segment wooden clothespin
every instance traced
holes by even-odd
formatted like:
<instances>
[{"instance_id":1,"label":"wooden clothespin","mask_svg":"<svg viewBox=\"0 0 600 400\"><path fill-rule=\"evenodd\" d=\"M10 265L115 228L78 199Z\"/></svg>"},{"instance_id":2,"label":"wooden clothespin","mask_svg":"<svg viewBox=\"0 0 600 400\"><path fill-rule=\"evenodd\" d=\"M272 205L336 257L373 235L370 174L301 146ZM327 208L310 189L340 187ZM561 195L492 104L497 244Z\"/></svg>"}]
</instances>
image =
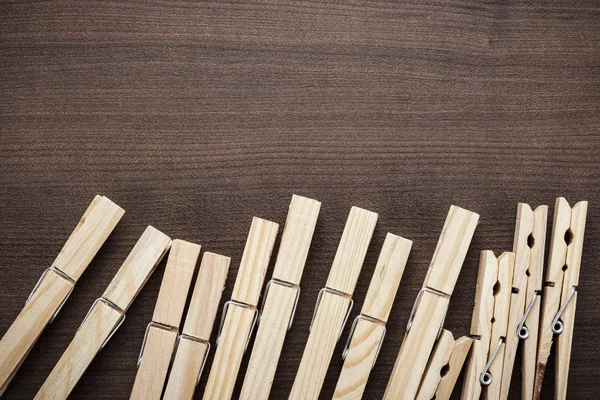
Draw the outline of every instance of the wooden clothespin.
<instances>
[{"instance_id":1,"label":"wooden clothespin","mask_svg":"<svg viewBox=\"0 0 600 400\"><path fill-rule=\"evenodd\" d=\"M319 293L316 303L310 328L310 334L304 352L292 389L289 400L300 400L317 399L321 390L336 344L339 339L352 307L352 297L378 217L376 213L356 207L352 207L330 271L326 286Z\"/></svg>"},{"instance_id":2,"label":"wooden clothespin","mask_svg":"<svg viewBox=\"0 0 600 400\"><path fill-rule=\"evenodd\" d=\"M50 267L44 271L25 303L24 307L0 342L0 397L4 392L46 326L51 323L67 300L78 280L115 227L124 213L123 209L104 196L96 196L85 212L79 223L71 234L58 256Z\"/></svg>"},{"instance_id":3,"label":"wooden clothespin","mask_svg":"<svg viewBox=\"0 0 600 400\"><path fill-rule=\"evenodd\" d=\"M95 356L106 344L124 321L127 310L156 267L171 245L171 239L163 233L152 227L148 226L115 276L102 296L95 301L89 311L68 347L35 397L36 400L49 399L66 399Z\"/></svg>"},{"instance_id":4,"label":"wooden clothespin","mask_svg":"<svg viewBox=\"0 0 600 400\"><path fill-rule=\"evenodd\" d=\"M566 199L561 197L556 200L552 235L542 301L541 321L539 335L536 376L534 391L534 399L540 398L544 373L553 342L553 335L557 335L557 346L555 378L555 399L565 399L566 395L577 298L577 293L586 220L588 201L580 201L571 208Z\"/></svg>"},{"instance_id":5,"label":"wooden clothespin","mask_svg":"<svg viewBox=\"0 0 600 400\"><path fill-rule=\"evenodd\" d=\"M505 345L505 355L501 383L501 392L500 397L504 399L508 398L511 379L519 341L522 340L522 399L532 399L535 379L538 329L539 324L541 300L548 206L544 205L538 206L534 212L528 204L519 203L517 213L513 250L515 254L515 266L510 304L509 320Z\"/></svg>"},{"instance_id":6,"label":"wooden clothespin","mask_svg":"<svg viewBox=\"0 0 600 400\"><path fill-rule=\"evenodd\" d=\"M232 294L232 299L224 304L217 343L217 347L204 395L203 400L218 399L231 399L242 358L246 350L258 316L257 306L264 279L274 245L278 230L279 224L255 217L252 223Z\"/></svg>"},{"instance_id":7,"label":"wooden clothespin","mask_svg":"<svg viewBox=\"0 0 600 400\"><path fill-rule=\"evenodd\" d=\"M343 353L344 365L337 383L333 399L361 399L363 394L371 371L375 364L386 333L386 325L408 258L412 245L410 240L388 233L384 242L360 315L355 318Z\"/></svg>"},{"instance_id":8,"label":"wooden clothespin","mask_svg":"<svg viewBox=\"0 0 600 400\"><path fill-rule=\"evenodd\" d=\"M470 243L479 219L479 215L470 211L455 206L451 206L422 288L417 297L410 316L405 336L384 396L385 400L410 399L415 399L436 340L441 333L450 298L460 271Z\"/></svg>"},{"instance_id":9,"label":"wooden clothespin","mask_svg":"<svg viewBox=\"0 0 600 400\"><path fill-rule=\"evenodd\" d=\"M466 370L462 391L462 400L478 399L484 391L487 399L500 399L501 378L504 364L505 342L507 331L511 295L515 261L515 253L507 252L496 258L492 251L481 251L478 279L475 298L475 304L471 326L471 334L474 338L474 342Z\"/></svg>"},{"instance_id":10,"label":"wooden clothespin","mask_svg":"<svg viewBox=\"0 0 600 400\"><path fill-rule=\"evenodd\" d=\"M266 285L263 303L259 319L257 334L239 399L246 400L268 399L277 366L287 331L291 328L296 307L300 293L300 282L320 209L321 203L315 200L300 196L294 195L291 202L272 278Z\"/></svg>"},{"instance_id":11,"label":"wooden clothespin","mask_svg":"<svg viewBox=\"0 0 600 400\"><path fill-rule=\"evenodd\" d=\"M181 240L173 240L152 320L147 326L138 359L138 369L130 399L149 400L155 399L160 400L164 384L172 357L173 350L177 342L179 328L189 289L201 248L199 245Z\"/></svg>"},{"instance_id":12,"label":"wooden clothespin","mask_svg":"<svg viewBox=\"0 0 600 400\"><path fill-rule=\"evenodd\" d=\"M230 258L222 255L206 252L203 256L182 334L180 335L163 400L189 400L193 398L195 389L198 384L210 350L210 337L230 264Z\"/></svg>"},{"instance_id":13,"label":"wooden clothespin","mask_svg":"<svg viewBox=\"0 0 600 400\"><path fill-rule=\"evenodd\" d=\"M473 341L471 338L463 336L455 341L451 332L444 328L434 348L421 383L417 397L418 400L448 400L450 397L464 363L471 347Z\"/></svg>"}]
</instances>

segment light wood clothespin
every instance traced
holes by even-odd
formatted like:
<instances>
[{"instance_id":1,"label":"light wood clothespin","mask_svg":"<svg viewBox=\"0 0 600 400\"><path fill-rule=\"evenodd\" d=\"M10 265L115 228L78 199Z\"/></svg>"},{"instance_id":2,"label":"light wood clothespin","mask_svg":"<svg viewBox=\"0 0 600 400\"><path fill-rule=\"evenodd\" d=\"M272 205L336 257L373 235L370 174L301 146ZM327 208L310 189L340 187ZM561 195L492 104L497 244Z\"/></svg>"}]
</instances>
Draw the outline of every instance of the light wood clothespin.
<instances>
[{"instance_id":1,"label":"light wood clothespin","mask_svg":"<svg viewBox=\"0 0 600 400\"><path fill-rule=\"evenodd\" d=\"M215 355L204 394L203 400L218 399L230 399L232 395L241 362L258 317L257 305L265 276L278 231L278 224L273 222L254 217L238 272L231 300L224 304Z\"/></svg>"},{"instance_id":2,"label":"light wood clothespin","mask_svg":"<svg viewBox=\"0 0 600 400\"><path fill-rule=\"evenodd\" d=\"M189 400L193 398L194 392L198 384L210 350L210 337L230 264L230 258L222 255L206 252L203 256L197 279L182 333L179 338L163 400Z\"/></svg>"},{"instance_id":3,"label":"light wood clothespin","mask_svg":"<svg viewBox=\"0 0 600 400\"><path fill-rule=\"evenodd\" d=\"M451 332L444 328L435 346L426 369L417 397L418 400L445 400L449 399L470 349L473 341L472 339L464 336L455 341Z\"/></svg>"},{"instance_id":4,"label":"light wood clothespin","mask_svg":"<svg viewBox=\"0 0 600 400\"><path fill-rule=\"evenodd\" d=\"M130 397L130 399L149 400L155 399L160 400L164 384L172 357L173 350L177 343L178 331L194 271L201 247L196 244L181 240L173 240L152 320L147 326L138 359L138 369Z\"/></svg>"},{"instance_id":5,"label":"light wood clothespin","mask_svg":"<svg viewBox=\"0 0 600 400\"><path fill-rule=\"evenodd\" d=\"M161 232L151 226L148 226L115 276L102 296L95 301L89 311L68 347L35 397L36 400L49 399L66 399L98 352L103 348L124 321L126 312L133 301L171 245L171 239Z\"/></svg>"},{"instance_id":6,"label":"light wood clothespin","mask_svg":"<svg viewBox=\"0 0 600 400\"><path fill-rule=\"evenodd\" d=\"M557 335L557 347L555 377L555 399L565 399L566 395L577 298L577 293L586 220L588 201L580 201L571 208L566 199L561 197L556 200L552 235L542 301L541 323L540 325L534 398L539 400L541 393L543 377L555 334Z\"/></svg>"},{"instance_id":7,"label":"light wood clothespin","mask_svg":"<svg viewBox=\"0 0 600 400\"><path fill-rule=\"evenodd\" d=\"M291 328L292 323L300 293L300 282L321 205L319 201L300 196L294 195L291 202L272 278L266 285L262 309L260 313L257 334L239 399L246 400L268 399L277 366L287 331Z\"/></svg>"},{"instance_id":8,"label":"light wood clothespin","mask_svg":"<svg viewBox=\"0 0 600 400\"><path fill-rule=\"evenodd\" d=\"M471 326L471 331L474 341L470 357L467 364L461 398L465 400L479 399L485 388L485 398L491 400L500 399L502 376L510 303L515 262L515 253L506 252L496 258L492 251L482 251L480 259L474 311Z\"/></svg>"},{"instance_id":9,"label":"light wood clothespin","mask_svg":"<svg viewBox=\"0 0 600 400\"><path fill-rule=\"evenodd\" d=\"M289 398L300 400L317 399L321 390L336 344L339 339L352 307L352 297L378 217L376 213L356 207L352 207L330 271L326 286L319 293L316 303L310 328L310 333L298 371Z\"/></svg>"},{"instance_id":10,"label":"light wood clothespin","mask_svg":"<svg viewBox=\"0 0 600 400\"><path fill-rule=\"evenodd\" d=\"M355 318L343 353L344 365L337 383L333 399L361 399L363 395L370 373L375 364L386 333L386 325L408 258L413 241L388 233L384 242L360 315Z\"/></svg>"},{"instance_id":11,"label":"light wood clothespin","mask_svg":"<svg viewBox=\"0 0 600 400\"><path fill-rule=\"evenodd\" d=\"M500 398L507 399L519 341L523 339L522 356L522 398L526 400L532 399L535 378L538 330L540 314L543 272L548 207L544 205L538 206L534 212L528 204L519 203L517 213L513 250L515 254L515 266L510 304L509 320L505 345L505 355L501 383L501 391Z\"/></svg>"},{"instance_id":12,"label":"light wood clothespin","mask_svg":"<svg viewBox=\"0 0 600 400\"><path fill-rule=\"evenodd\" d=\"M470 243L479 219L479 215L470 211L455 206L451 206L422 288L417 297L410 316L405 336L384 396L385 400L410 399L415 399L436 340L441 333L450 298L467 252Z\"/></svg>"},{"instance_id":13,"label":"light wood clothespin","mask_svg":"<svg viewBox=\"0 0 600 400\"><path fill-rule=\"evenodd\" d=\"M66 242L58 256L50 267L44 271L25 303L24 307L0 342L0 397L4 392L46 326L51 323L67 300L78 280L115 227L124 213L123 209L104 196L96 196L88 207L80 221Z\"/></svg>"}]
</instances>

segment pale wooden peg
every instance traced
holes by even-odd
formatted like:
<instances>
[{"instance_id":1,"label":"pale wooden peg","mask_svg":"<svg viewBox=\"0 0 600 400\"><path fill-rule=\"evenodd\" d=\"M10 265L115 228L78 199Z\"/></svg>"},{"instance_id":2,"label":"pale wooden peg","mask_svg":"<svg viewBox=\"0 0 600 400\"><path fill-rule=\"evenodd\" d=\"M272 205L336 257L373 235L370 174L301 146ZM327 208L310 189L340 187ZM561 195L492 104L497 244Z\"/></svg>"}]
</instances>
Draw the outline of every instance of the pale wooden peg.
<instances>
[{"instance_id":1,"label":"pale wooden peg","mask_svg":"<svg viewBox=\"0 0 600 400\"><path fill-rule=\"evenodd\" d=\"M121 267L109 285L103 296L95 301L75 336L35 397L36 400L49 399L66 399L93 359L120 326L125 318L125 313L151 274L171 245L171 239L167 236L153 227L149 226L142 235Z\"/></svg>"},{"instance_id":2,"label":"pale wooden peg","mask_svg":"<svg viewBox=\"0 0 600 400\"><path fill-rule=\"evenodd\" d=\"M434 398L442 377L441 374L442 368L448 364L453 351L455 342L452 333L444 328L435 346L430 359L427 365L416 399L419 400L430 400Z\"/></svg>"},{"instance_id":3,"label":"pale wooden peg","mask_svg":"<svg viewBox=\"0 0 600 400\"><path fill-rule=\"evenodd\" d=\"M507 334L507 329L512 288L511 284L513 281L515 254L511 252L505 252L498 257L498 275L495 293L494 294L494 308L493 321L488 356L488 360L494 357L489 367L489 373L492 379L484 393L486 400L500 400L501 382L504 360L505 341Z\"/></svg>"},{"instance_id":4,"label":"pale wooden peg","mask_svg":"<svg viewBox=\"0 0 600 400\"><path fill-rule=\"evenodd\" d=\"M434 397L437 400L449 400L466 359L474 339L464 336L455 341L454 348L450 358L445 368L445 375L442 376Z\"/></svg>"},{"instance_id":5,"label":"pale wooden peg","mask_svg":"<svg viewBox=\"0 0 600 400\"><path fill-rule=\"evenodd\" d=\"M555 334L559 335L556 358L555 391L555 399L562 399L566 398L568 375L575 309L583 243L588 202L584 201L578 202L572 209L564 198L558 198L556 202L553 227L546 279L542 300L541 321L539 331L538 352L534 391L534 399L540 398L543 379L546 366Z\"/></svg>"},{"instance_id":6,"label":"pale wooden peg","mask_svg":"<svg viewBox=\"0 0 600 400\"><path fill-rule=\"evenodd\" d=\"M352 207L341 238L327 282L326 287L320 291L312 321L310 333L289 399L317 399L321 390L334 350L348 316L352 302L351 298L378 218L378 214L356 207Z\"/></svg>"},{"instance_id":7,"label":"pale wooden peg","mask_svg":"<svg viewBox=\"0 0 600 400\"><path fill-rule=\"evenodd\" d=\"M178 331L189 289L201 248L199 245L181 240L173 240L152 320L147 327L138 361L138 369L130 397L132 399L149 400L153 399L160 400L164 384L178 335Z\"/></svg>"},{"instance_id":8,"label":"pale wooden peg","mask_svg":"<svg viewBox=\"0 0 600 400\"><path fill-rule=\"evenodd\" d=\"M515 267L512 285L512 290L506 340L504 346L504 361L501 381L500 398L507 399L517 350L521 337L527 336L526 332L529 331L528 339L523 341L523 355L522 360L523 366L522 393L523 399L527 400L531 399L532 393L528 396L524 394L532 392L526 388L533 386L535 369L535 363L537 348L537 338L542 282L542 274L545 244L547 217L547 206L543 205L538 207L533 211L529 205L524 203L518 203L513 249L515 256ZM528 309L530 314L525 315Z\"/></svg>"},{"instance_id":9,"label":"pale wooden peg","mask_svg":"<svg viewBox=\"0 0 600 400\"><path fill-rule=\"evenodd\" d=\"M479 219L479 215L470 211L455 206L451 206L425 279L423 287L416 300L416 305L387 387L384 396L385 400L408 399L415 399L439 331L442 327L451 295ZM406 369L407 364L412 367Z\"/></svg>"},{"instance_id":10,"label":"pale wooden peg","mask_svg":"<svg viewBox=\"0 0 600 400\"><path fill-rule=\"evenodd\" d=\"M470 332L474 340L469 358L467 362L465 374L463 381L461 399L466 400L479 399L482 393L482 387L480 383L480 377L485 368L488 358L490 347L492 328L492 321L494 314L494 286L496 285L498 276L498 261L492 251L482 251L480 257L478 277L476 289L475 300Z\"/></svg>"},{"instance_id":11,"label":"pale wooden peg","mask_svg":"<svg viewBox=\"0 0 600 400\"><path fill-rule=\"evenodd\" d=\"M291 325L296 304L300 291L299 285L320 209L321 203L315 200L300 196L294 195L291 201L272 278L267 284L265 291L259 326L239 399L245 400L268 399L277 366L287 331Z\"/></svg>"},{"instance_id":12,"label":"pale wooden peg","mask_svg":"<svg viewBox=\"0 0 600 400\"><path fill-rule=\"evenodd\" d=\"M23 309L17 317L0 342L0 397L4 392L46 326L52 321L68 298L76 282L85 270L124 214L124 210L104 196L96 196L88 207L80 221L68 239L51 267L44 272L38 283L34 288Z\"/></svg>"},{"instance_id":13,"label":"pale wooden peg","mask_svg":"<svg viewBox=\"0 0 600 400\"><path fill-rule=\"evenodd\" d=\"M354 321L344 352L345 361L339 377L333 399L361 399L372 368L373 367L385 334L385 326L403 274L412 244L410 240L388 233L385 240L360 314Z\"/></svg>"},{"instance_id":14,"label":"pale wooden peg","mask_svg":"<svg viewBox=\"0 0 600 400\"><path fill-rule=\"evenodd\" d=\"M236 380L244 353L258 314L256 307L277 234L279 224L254 217L248 237L233 291L232 300L226 303L223 311L222 324L217 342L217 347L204 395L204 400L215 399L231 399Z\"/></svg>"},{"instance_id":15,"label":"pale wooden peg","mask_svg":"<svg viewBox=\"0 0 600 400\"><path fill-rule=\"evenodd\" d=\"M163 399L168 400L188 400L192 399L210 348L209 341L230 264L230 258L213 253L205 252L203 256L184 327L180 336Z\"/></svg>"}]
</instances>

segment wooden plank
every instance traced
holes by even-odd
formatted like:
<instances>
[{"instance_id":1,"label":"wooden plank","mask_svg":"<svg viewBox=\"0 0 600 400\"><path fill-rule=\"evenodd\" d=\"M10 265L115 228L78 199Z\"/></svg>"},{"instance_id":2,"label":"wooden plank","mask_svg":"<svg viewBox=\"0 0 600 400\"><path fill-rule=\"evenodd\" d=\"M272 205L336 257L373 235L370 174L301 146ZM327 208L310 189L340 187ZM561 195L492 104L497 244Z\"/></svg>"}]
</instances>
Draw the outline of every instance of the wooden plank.
<instances>
[{"instance_id":1,"label":"wooden plank","mask_svg":"<svg viewBox=\"0 0 600 400\"><path fill-rule=\"evenodd\" d=\"M293 195L290 205L274 269L272 278L293 284L299 285L300 283L321 205L320 201L297 195Z\"/></svg>"},{"instance_id":2,"label":"wooden plank","mask_svg":"<svg viewBox=\"0 0 600 400\"><path fill-rule=\"evenodd\" d=\"M364 261L365 256L377 222L378 214L358 207L352 207L350 212L329 274L326 286L349 295L353 294L358 277Z\"/></svg>"},{"instance_id":3,"label":"wooden plank","mask_svg":"<svg viewBox=\"0 0 600 400\"><path fill-rule=\"evenodd\" d=\"M148 331L148 335L146 341L143 352L143 356L137 372L131 394L129 399L146 400L160 400L165 380L178 334L176 330L167 330L159 328L155 326L151 326Z\"/></svg>"},{"instance_id":4,"label":"wooden plank","mask_svg":"<svg viewBox=\"0 0 600 400\"><path fill-rule=\"evenodd\" d=\"M361 312L361 314L366 315L384 322L387 322L410 252L413 241L388 233L385 240L377 262Z\"/></svg>"},{"instance_id":5,"label":"wooden plank","mask_svg":"<svg viewBox=\"0 0 600 400\"><path fill-rule=\"evenodd\" d=\"M347 356L336 386L333 399L340 400L361 399L365 390L368 379L376 357L378 347L384 335L385 331L384 325L361 319L357 323L355 330L350 343Z\"/></svg>"},{"instance_id":6,"label":"wooden plank","mask_svg":"<svg viewBox=\"0 0 600 400\"><path fill-rule=\"evenodd\" d=\"M171 240L168 236L151 226L148 226L111 282L105 291L102 297L112 302L125 312L129 307L156 267L169 249L171 244Z\"/></svg>"},{"instance_id":7,"label":"wooden plank","mask_svg":"<svg viewBox=\"0 0 600 400\"><path fill-rule=\"evenodd\" d=\"M227 276L231 260L230 257L208 252L204 252L192 296L183 329L183 333L197 338L206 341L210 339L211 334Z\"/></svg>"},{"instance_id":8,"label":"wooden plank","mask_svg":"<svg viewBox=\"0 0 600 400\"><path fill-rule=\"evenodd\" d=\"M536 299L526 319L525 323L529 331L529 337L522 342L522 364L521 395L523 400L529 400L533 398L535 378L537 350L537 341L539 329L541 304L541 300L545 246L548 207L544 205L536 208L534 212L534 224L532 233L533 243L530 250L529 271L530 275L527 283L526 302L530 301L535 294ZM501 394L501 398L507 398L510 387L510 377L512 374L512 369L508 370L505 353L505 365L502 378L503 384ZM516 337L516 327L508 326L507 333L507 338L512 337ZM508 381L507 387L504 386L506 380ZM507 379L503 374L508 374Z\"/></svg>"},{"instance_id":9,"label":"wooden plank","mask_svg":"<svg viewBox=\"0 0 600 400\"><path fill-rule=\"evenodd\" d=\"M350 302L350 298L327 292L323 292L312 327L294 383L288 400L303 400L318 399L333 353L339 337Z\"/></svg>"},{"instance_id":10,"label":"wooden plank","mask_svg":"<svg viewBox=\"0 0 600 400\"><path fill-rule=\"evenodd\" d=\"M179 342L163 398L163 400L192 400L196 387L196 383L209 345L205 342L200 342L182 337Z\"/></svg>"},{"instance_id":11,"label":"wooden plank","mask_svg":"<svg viewBox=\"0 0 600 400\"><path fill-rule=\"evenodd\" d=\"M84 322L35 397L35 400L65 400L77 383L93 359L100 350L103 342L108 338L119 321L122 317L122 313L100 301L95 303L87 318Z\"/></svg>"},{"instance_id":12,"label":"wooden plank","mask_svg":"<svg viewBox=\"0 0 600 400\"><path fill-rule=\"evenodd\" d=\"M515 265L515 254L511 252L505 252L498 257L498 273L496 289L494 295L494 305L493 320L490 339L490 343L487 358L489 359L499 343L502 343L494 359L490 365L489 371L492 376L492 382L486 389L484 395L485 399L492 400L499 400L501 397L502 374L504 361L505 339L507 334L507 330L512 288L513 277Z\"/></svg>"},{"instance_id":13,"label":"wooden plank","mask_svg":"<svg viewBox=\"0 0 600 400\"><path fill-rule=\"evenodd\" d=\"M435 400L448 400L451 396L461 371L473 342L473 339L463 336L455 341L455 345L451 356L445 370L445 375L442 376L435 395Z\"/></svg>"},{"instance_id":14,"label":"wooden plank","mask_svg":"<svg viewBox=\"0 0 600 400\"><path fill-rule=\"evenodd\" d=\"M463 384L461 398L464 400L481 398L482 388L479 380L480 376L484 369L488 359L492 329L492 321L494 314L494 286L496 285L498 274L498 262L492 251L481 251L474 307L470 332L474 339L469 359L467 363Z\"/></svg>"},{"instance_id":15,"label":"wooden plank","mask_svg":"<svg viewBox=\"0 0 600 400\"><path fill-rule=\"evenodd\" d=\"M444 329L439 338L432 353L419 388L419 389L416 399L421 400L430 400L434 398L442 377L441 374L443 367L447 365L451 357L454 347L454 338L451 332Z\"/></svg>"},{"instance_id":16,"label":"wooden plank","mask_svg":"<svg viewBox=\"0 0 600 400\"><path fill-rule=\"evenodd\" d=\"M405 336L383 398L387 400L406 399L415 399L419 386L436 339L437 333L441 325L449 303L449 298L430 293L424 291L414 315L411 329Z\"/></svg>"},{"instance_id":17,"label":"wooden plank","mask_svg":"<svg viewBox=\"0 0 600 400\"><path fill-rule=\"evenodd\" d=\"M255 315L255 310L234 305L231 305L228 309L216 350L210 373L203 397L204 400L219 399L231 399L237 376L244 352L245 347Z\"/></svg>"},{"instance_id":18,"label":"wooden plank","mask_svg":"<svg viewBox=\"0 0 600 400\"><path fill-rule=\"evenodd\" d=\"M142 351L142 355L131 394L129 399L150 400L159 400L163 389L178 334L178 328L180 323L192 278L200 251L199 245L181 240L174 240L172 245L155 308L152 322L147 329L147 336Z\"/></svg>"},{"instance_id":19,"label":"wooden plank","mask_svg":"<svg viewBox=\"0 0 600 400\"><path fill-rule=\"evenodd\" d=\"M53 263L53 267L58 269L70 277L71 281L59 276L56 272L50 271L42 279L36 291L19 314L0 342L0 397L4 392L43 331L70 292L75 282L77 281L124 214L124 210L104 196L97 195L90 204Z\"/></svg>"},{"instance_id":20,"label":"wooden plank","mask_svg":"<svg viewBox=\"0 0 600 400\"><path fill-rule=\"evenodd\" d=\"M67 349L38 393L35 399L66 399L73 388L85 371L104 343L118 326L120 320L124 317L124 313L143 286L171 244L170 238L154 228L148 226L111 282L105 293L109 295L111 299L103 298L97 300ZM115 303L112 299L120 302Z\"/></svg>"},{"instance_id":21,"label":"wooden plank","mask_svg":"<svg viewBox=\"0 0 600 400\"><path fill-rule=\"evenodd\" d=\"M465 258L472 238L479 220L479 215L468 210L452 205L449 211L436 247L432 261L430 265L423 285L439 291L446 294L451 295Z\"/></svg>"},{"instance_id":22,"label":"wooden plank","mask_svg":"<svg viewBox=\"0 0 600 400\"><path fill-rule=\"evenodd\" d=\"M173 327L178 328L180 324L189 289L201 248L200 245L177 239L173 241L170 251L153 315L153 321Z\"/></svg>"},{"instance_id":23,"label":"wooden plank","mask_svg":"<svg viewBox=\"0 0 600 400\"><path fill-rule=\"evenodd\" d=\"M254 217L252 223L236 279L232 295L233 300L247 304L256 307L258 302L266 272L277 235L278 228L278 224L261 218Z\"/></svg>"},{"instance_id":24,"label":"wooden plank","mask_svg":"<svg viewBox=\"0 0 600 400\"><path fill-rule=\"evenodd\" d=\"M240 399L254 400L259 399L268 399L282 349L297 293L299 287L288 287L278 284L271 284L269 290L261 317L254 346L251 355L241 393Z\"/></svg>"},{"instance_id":25,"label":"wooden plank","mask_svg":"<svg viewBox=\"0 0 600 400\"><path fill-rule=\"evenodd\" d=\"M209 341L230 264L230 258L213 253L205 252L202 259L198 275L183 330L183 335L180 339L166 387L164 399L191 399L195 391L196 385L206 353L209 349Z\"/></svg>"}]
</instances>

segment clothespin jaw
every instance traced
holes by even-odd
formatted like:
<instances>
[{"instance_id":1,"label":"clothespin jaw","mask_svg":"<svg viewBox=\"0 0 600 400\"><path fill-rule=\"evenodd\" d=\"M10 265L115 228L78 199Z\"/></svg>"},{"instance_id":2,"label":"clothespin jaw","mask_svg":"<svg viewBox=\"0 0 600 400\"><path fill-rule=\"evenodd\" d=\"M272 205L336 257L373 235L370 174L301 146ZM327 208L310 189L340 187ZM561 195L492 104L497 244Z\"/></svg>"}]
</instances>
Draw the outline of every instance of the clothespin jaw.
<instances>
[{"instance_id":1,"label":"clothespin jaw","mask_svg":"<svg viewBox=\"0 0 600 400\"><path fill-rule=\"evenodd\" d=\"M436 374L434 375L439 381L437 388L433 396L428 399L434 398L437 400L449 400L472 345L473 339L463 336L453 342L453 348L448 361L440 370L434 369ZM426 376L434 372L428 368ZM438 339L438 346L441 342ZM432 361L435 357L435 353L432 358Z\"/></svg>"},{"instance_id":2,"label":"clothespin jaw","mask_svg":"<svg viewBox=\"0 0 600 400\"><path fill-rule=\"evenodd\" d=\"M566 399L568 375L572 342L577 294L588 202L580 201L571 208L565 198L558 198L555 205L554 221L542 300L542 307L538 346L537 365L535 377L534 398L539 400L545 370L555 334L559 335L556 355L555 392L555 399Z\"/></svg>"},{"instance_id":3,"label":"clothespin jaw","mask_svg":"<svg viewBox=\"0 0 600 400\"><path fill-rule=\"evenodd\" d=\"M130 399L148 400L153 399L160 400L171 359L173 351L177 343L178 331L195 267L200 251L199 245L181 240L174 240L171 247L170 253L156 304L152 321L148 325L144 337L138 359L138 370L131 394Z\"/></svg>"},{"instance_id":4,"label":"clothespin jaw","mask_svg":"<svg viewBox=\"0 0 600 400\"><path fill-rule=\"evenodd\" d=\"M363 395L369 375L377 359L386 331L386 325L408 258L412 245L410 240L388 233L385 240L360 314L353 322L342 356L345 361L334 394L334 399L359 399Z\"/></svg>"},{"instance_id":5,"label":"clothespin jaw","mask_svg":"<svg viewBox=\"0 0 600 400\"><path fill-rule=\"evenodd\" d=\"M352 207L341 238L330 272L325 288L319 292L310 328L310 333L289 399L318 399L332 355L348 317L353 303L352 296L378 217L376 213L356 207Z\"/></svg>"},{"instance_id":6,"label":"clothespin jaw","mask_svg":"<svg viewBox=\"0 0 600 400\"><path fill-rule=\"evenodd\" d=\"M515 254L515 266L510 303L509 317L505 347L500 396L504 399L508 397L513 369L519 342L522 341L522 394L524 399L531 399L533 395L533 385L535 378L537 343L541 298L548 207L544 205L539 206L533 211L528 204L518 203L513 250Z\"/></svg>"},{"instance_id":7,"label":"clothespin jaw","mask_svg":"<svg viewBox=\"0 0 600 400\"><path fill-rule=\"evenodd\" d=\"M217 347L204 395L205 400L218 398L223 399L231 398L239 368L258 317L257 305L266 272L274 245L278 230L279 224L255 217L252 223L236 279L231 300L225 303L222 313L221 323L217 340Z\"/></svg>"},{"instance_id":8,"label":"clothespin jaw","mask_svg":"<svg viewBox=\"0 0 600 400\"><path fill-rule=\"evenodd\" d=\"M480 258L479 271L471 329L471 334L474 340L470 358L467 364L461 399L478 399L484 391L487 399L499 399L504 361L504 351L507 332L509 312L515 261L514 253L506 252L496 258L492 251L483 251Z\"/></svg>"},{"instance_id":9,"label":"clothespin jaw","mask_svg":"<svg viewBox=\"0 0 600 400\"><path fill-rule=\"evenodd\" d=\"M70 344L35 397L36 400L49 399L66 399L91 362L125 320L125 313L147 280L170 247L171 239L163 233L152 227L148 226L109 285L102 297L97 299L93 304Z\"/></svg>"},{"instance_id":10,"label":"clothespin jaw","mask_svg":"<svg viewBox=\"0 0 600 400\"><path fill-rule=\"evenodd\" d=\"M173 362L163 398L165 400L189 400L193 398L195 389L201 377L210 349L210 338L230 264L230 258L214 253L205 252L202 259L182 333L178 338Z\"/></svg>"},{"instance_id":11,"label":"clothespin jaw","mask_svg":"<svg viewBox=\"0 0 600 400\"><path fill-rule=\"evenodd\" d=\"M104 196L96 196L85 212L80 221L68 239L51 267L45 270L27 300L24 308L13 323L0 342L0 397L2 395L46 326L51 323L67 300L77 281L124 214L124 210Z\"/></svg>"},{"instance_id":12,"label":"clothespin jaw","mask_svg":"<svg viewBox=\"0 0 600 400\"><path fill-rule=\"evenodd\" d=\"M272 383L287 331L291 328L300 293L300 282L320 209L321 203L316 200L300 196L294 195L291 201L272 277L265 287L262 306L259 316L257 333L240 396L241 400L267 399L271 390Z\"/></svg>"},{"instance_id":13,"label":"clothespin jaw","mask_svg":"<svg viewBox=\"0 0 600 400\"><path fill-rule=\"evenodd\" d=\"M417 296L407 327L407 332L404 339L384 396L385 400L412 399L416 398L420 384L435 343L441 331L447 310L448 304L478 221L480 215L456 206L451 206L448 214L422 289ZM412 368L405 368L408 364Z\"/></svg>"}]
</instances>

